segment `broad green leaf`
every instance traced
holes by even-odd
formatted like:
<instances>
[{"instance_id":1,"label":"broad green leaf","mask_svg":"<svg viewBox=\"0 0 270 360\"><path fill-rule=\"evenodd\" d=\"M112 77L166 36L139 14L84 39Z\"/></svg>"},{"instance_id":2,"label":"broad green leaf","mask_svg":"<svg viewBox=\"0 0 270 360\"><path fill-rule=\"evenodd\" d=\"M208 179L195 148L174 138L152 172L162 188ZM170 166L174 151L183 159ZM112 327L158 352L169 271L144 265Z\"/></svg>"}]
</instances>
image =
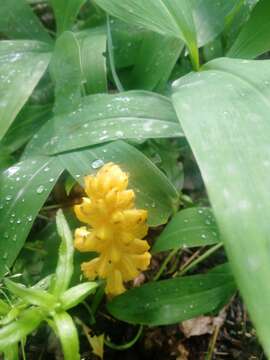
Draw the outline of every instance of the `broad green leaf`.
<instances>
[{"instance_id":1,"label":"broad green leaf","mask_svg":"<svg viewBox=\"0 0 270 360\"><path fill-rule=\"evenodd\" d=\"M2 235L0 242L0 278L6 272L16 258L23 245L35 219L40 209L47 198L63 170L62 165L54 158L37 157L17 163L1 174L0 181L0 231Z\"/></svg>"},{"instance_id":2,"label":"broad green leaf","mask_svg":"<svg viewBox=\"0 0 270 360\"><path fill-rule=\"evenodd\" d=\"M195 207L193 208L189 208L182 210L175 215L165 228L161 234L156 240L152 249L154 253L161 251L165 251L173 249L178 249L182 247L193 247L211 245L220 242L219 234L217 226L211 210L211 208Z\"/></svg>"},{"instance_id":3,"label":"broad green leaf","mask_svg":"<svg viewBox=\"0 0 270 360\"><path fill-rule=\"evenodd\" d=\"M269 275L270 271L269 252L270 243L268 214L270 214L270 197L268 175L270 163L269 143L270 129L269 117L270 101L270 61L247 61L228 59L218 59L205 65L199 74L191 74L175 83L173 101L183 128L196 158L202 174L225 247L227 251L231 266L239 287L266 353L270 356L270 331L269 327L270 317L269 312L270 294Z\"/></svg>"},{"instance_id":4,"label":"broad green leaf","mask_svg":"<svg viewBox=\"0 0 270 360\"><path fill-rule=\"evenodd\" d=\"M112 161L120 165L123 170L129 172L129 188L134 190L136 194L136 203L137 207L147 209L149 213L149 219L148 221L151 226L155 226L166 223L170 214L176 210L178 206L179 198L177 191L165 175L146 157L142 153L132 146L122 141L118 141L106 145L93 148L92 149L64 154L59 156L63 164L73 177L83 186L83 176L94 173L105 163Z\"/></svg>"},{"instance_id":5,"label":"broad green leaf","mask_svg":"<svg viewBox=\"0 0 270 360\"><path fill-rule=\"evenodd\" d=\"M60 301L64 310L67 310L78 305L80 303L89 295L95 292L98 286L98 283L94 282L86 282L81 284L80 284L73 287L64 292L60 297Z\"/></svg>"},{"instance_id":6,"label":"broad green leaf","mask_svg":"<svg viewBox=\"0 0 270 360\"><path fill-rule=\"evenodd\" d=\"M8 279L5 279L5 284L10 292L24 301L29 304L38 306L49 311L53 309L56 304L57 299L54 296L43 290L35 288L28 288L21 284L12 281Z\"/></svg>"},{"instance_id":7,"label":"broad green leaf","mask_svg":"<svg viewBox=\"0 0 270 360\"><path fill-rule=\"evenodd\" d=\"M79 342L77 330L75 325L71 317L68 313L64 312L59 312L54 315L54 321L56 328L57 334L60 340L64 357L65 360L80 360L79 347Z\"/></svg>"},{"instance_id":8,"label":"broad green leaf","mask_svg":"<svg viewBox=\"0 0 270 360\"><path fill-rule=\"evenodd\" d=\"M180 39L185 42L190 51L195 68L198 68L199 62L197 46L201 46L214 39L222 31L225 26L225 19L228 14L233 8L238 0L149 0L146 2L143 0L94 0L97 4L110 14L126 22L145 27L150 30L161 34Z\"/></svg>"},{"instance_id":9,"label":"broad green leaf","mask_svg":"<svg viewBox=\"0 0 270 360\"><path fill-rule=\"evenodd\" d=\"M112 300L107 306L110 313L119 320L137 324L143 324L152 326L172 324L180 322L207 313L217 310L228 301L235 291L235 285L233 279L230 275L212 274L196 275L149 283L138 288L134 288Z\"/></svg>"},{"instance_id":10,"label":"broad green leaf","mask_svg":"<svg viewBox=\"0 0 270 360\"><path fill-rule=\"evenodd\" d=\"M184 47L184 44L178 39L171 37L163 36L157 33L151 32L145 33L145 35L140 49L135 58L135 65L132 72L130 82L131 80L131 87L138 89L163 91L174 66L180 54Z\"/></svg>"},{"instance_id":11,"label":"broad green leaf","mask_svg":"<svg viewBox=\"0 0 270 360\"><path fill-rule=\"evenodd\" d=\"M55 100L54 111L56 115L71 112L79 105L81 97L81 88L83 80L82 76L81 57L79 43L75 35L71 32L67 31L62 34L57 40L50 64L50 73L55 84Z\"/></svg>"},{"instance_id":12,"label":"broad green leaf","mask_svg":"<svg viewBox=\"0 0 270 360\"><path fill-rule=\"evenodd\" d=\"M78 37L80 46L81 62L83 77L85 81L85 87L87 94L91 94L107 92L107 76L106 59L106 55L107 35L105 27L99 27L86 30L75 35Z\"/></svg>"},{"instance_id":13,"label":"broad green leaf","mask_svg":"<svg viewBox=\"0 0 270 360\"><path fill-rule=\"evenodd\" d=\"M6 134L2 140L2 144L12 153L22 147L41 127L51 116L51 105L26 105L18 115Z\"/></svg>"},{"instance_id":14,"label":"broad green leaf","mask_svg":"<svg viewBox=\"0 0 270 360\"><path fill-rule=\"evenodd\" d=\"M119 18L124 21L139 26L143 26L152 31L165 35L178 38L184 41L190 50L196 67L197 67L199 62L198 57L196 34L192 13L192 6L189 0L183 0L179 1L175 0L149 0L146 2L142 0L126 0L125 2L117 0L95 0L95 2L107 12L112 15Z\"/></svg>"},{"instance_id":15,"label":"broad green leaf","mask_svg":"<svg viewBox=\"0 0 270 360\"><path fill-rule=\"evenodd\" d=\"M56 220L57 229L58 233L61 238L61 242L59 250L58 261L55 277L51 291L56 297L58 297L65 292L68 288L73 272L73 255L74 251L73 242L73 237L68 224L61 209L57 211Z\"/></svg>"},{"instance_id":16,"label":"broad green leaf","mask_svg":"<svg viewBox=\"0 0 270 360\"><path fill-rule=\"evenodd\" d=\"M197 39L199 46L202 46L213 40L215 38L222 32L225 27L227 17L239 2L239 0L190 0L192 5L193 15L195 25L197 33Z\"/></svg>"},{"instance_id":17,"label":"broad green leaf","mask_svg":"<svg viewBox=\"0 0 270 360\"><path fill-rule=\"evenodd\" d=\"M49 47L46 44L34 41L24 41L20 40L16 41L0 41L0 97L0 141L33 91L35 87L46 70L48 64L50 59Z\"/></svg>"},{"instance_id":18,"label":"broad green leaf","mask_svg":"<svg viewBox=\"0 0 270 360\"><path fill-rule=\"evenodd\" d=\"M52 42L52 40L39 20L33 12L30 7L25 0L1 0L0 13L0 33L5 34L8 38L23 39L30 39L43 41L48 42Z\"/></svg>"},{"instance_id":19,"label":"broad green leaf","mask_svg":"<svg viewBox=\"0 0 270 360\"><path fill-rule=\"evenodd\" d=\"M0 351L4 351L10 346L24 339L28 335L34 331L45 318L45 317L41 310L33 307L22 311L17 319L11 323L1 328L0 329Z\"/></svg>"},{"instance_id":20,"label":"broad green leaf","mask_svg":"<svg viewBox=\"0 0 270 360\"><path fill-rule=\"evenodd\" d=\"M266 52L270 49L270 37L269 33L270 19L270 4L269 0L261 0L255 7L252 12L249 19L243 27L235 41L232 46L228 51L227 56L237 58L245 58L250 59L255 58L260 55Z\"/></svg>"},{"instance_id":21,"label":"broad green leaf","mask_svg":"<svg viewBox=\"0 0 270 360\"><path fill-rule=\"evenodd\" d=\"M140 91L132 91L113 95L102 94L86 97L83 101L81 107L69 114L56 117L47 123L36 135L28 146L26 152L27 154L31 153L42 152L48 154L54 154L119 139L132 138L140 139L153 138L176 137L182 136L182 132L178 122L177 123L175 112L169 99L153 93Z\"/></svg>"},{"instance_id":22,"label":"broad green leaf","mask_svg":"<svg viewBox=\"0 0 270 360\"><path fill-rule=\"evenodd\" d=\"M239 1L238 1L233 10L227 15L226 20L226 24L225 28L223 32L223 41L226 40L226 45L227 49L230 47L235 40L240 31L242 27L246 22L249 18L251 12L253 8L259 0L241 0Z\"/></svg>"},{"instance_id":23,"label":"broad green leaf","mask_svg":"<svg viewBox=\"0 0 270 360\"><path fill-rule=\"evenodd\" d=\"M50 0L51 3L53 8L55 17L56 19L58 36L63 32L67 30L70 30L78 14L80 9L86 0Z\"/></svg>"}]
</instances>

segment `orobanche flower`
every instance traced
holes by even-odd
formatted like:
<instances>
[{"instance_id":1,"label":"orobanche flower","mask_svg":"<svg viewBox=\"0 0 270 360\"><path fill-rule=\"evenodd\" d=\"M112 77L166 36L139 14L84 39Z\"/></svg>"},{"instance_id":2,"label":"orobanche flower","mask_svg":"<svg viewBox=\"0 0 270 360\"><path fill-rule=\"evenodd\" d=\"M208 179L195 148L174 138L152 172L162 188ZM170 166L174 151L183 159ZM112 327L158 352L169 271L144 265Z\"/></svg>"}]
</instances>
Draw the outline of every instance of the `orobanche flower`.
<instances>
[{"instance_id":1,"label":"orobanche flower","mask_svg":"<svg viewBox=\"0 0 270 360\"><path fill-rule=\"evenodd\" d=\"M125 291L124 281L129 281L137 277L141 271L146 270L149 265L151 257L147 241L141 239L146 236L148 231L147 218L147 210L136 209L134 203L135 195L133 190L127 189L128 185L128 175L117 165L113 163L108 163L101 168L95 176L89 176L85 177L85 191L88 197L84 197L82 203L74 207L76 215L81 222L86 223L88 227L84 226L76 229L75 234L75 248L82 252L86 252L93 251L99 253L98 257L88 262L82 263L81 267L86 277L92 280L98 277L106 280L106 293L111 296L119 295Z\"/></svg>"}]
</instances>

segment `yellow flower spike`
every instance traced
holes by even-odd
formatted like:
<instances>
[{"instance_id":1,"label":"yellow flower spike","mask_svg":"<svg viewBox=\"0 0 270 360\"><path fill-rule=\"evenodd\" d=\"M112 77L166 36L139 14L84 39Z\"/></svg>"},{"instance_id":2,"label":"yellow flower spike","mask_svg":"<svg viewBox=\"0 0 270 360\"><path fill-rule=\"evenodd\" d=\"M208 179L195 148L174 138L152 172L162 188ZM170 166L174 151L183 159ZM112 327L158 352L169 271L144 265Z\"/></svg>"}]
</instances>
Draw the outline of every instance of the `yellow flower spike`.
<instances>
[{"instance_id":1,"label":"yellow flower spike","mask_svg":"<svg viewBox=\"0 0 270 360\"><path fill-rule=\"evenodd\" d=\"M113 163L108 163L101 168L95 176L89 176L85 177L85 191L88 197L84 197L82 203L74 207L75 214L81 222L85 223L91 228L83 227L76 229L74 244L76 249L82 252L93 251L97 252L100 256L90 261L82 264L81 268L85 276L92 280L98 277L106 279L106 284L105 292L111 297L121 294L126 290L123 282L132 280L142 271L146 270L150 264L151 256L148 251L150 247L146 240L142 240L146 235L148 231L147 218L147 211L142 209L136 209L134 205L135 197L134 190L128 189L128 175L117 165Z\"/></svg>"}]
</instances>

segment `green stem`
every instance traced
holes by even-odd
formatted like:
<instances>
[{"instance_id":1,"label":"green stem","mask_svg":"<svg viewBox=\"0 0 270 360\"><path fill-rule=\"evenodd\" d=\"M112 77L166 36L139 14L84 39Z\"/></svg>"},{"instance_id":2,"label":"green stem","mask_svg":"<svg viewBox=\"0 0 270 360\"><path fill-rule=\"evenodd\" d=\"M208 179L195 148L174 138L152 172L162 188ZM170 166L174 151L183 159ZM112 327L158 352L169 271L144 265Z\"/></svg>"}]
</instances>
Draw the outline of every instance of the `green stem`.
<instances>
[{"instance_id":1,"label":"green stem","mask_svg":"<svg viewBox=\"0 0 270 360\"><path fill-rule=\"evenodd\" d=\"M108 15L107 16L107 30L108 48L108 54L110 66L113 78L114 81L118 91L121 92L125 91L124 90L124 89L119 78L117 74L114 60L113 47L112 37L111 32L110 23L110 19Z\"/></svg>"},{"instance_id":2,"label":"green stem","mask_svg":"<svg viewBox=\"0 0 270 360\"><path fill-rule=\"evenodd\" d=\"M223 243L218 243L218 244L212 247L199 257L183 269L176 275L181 276L185 274L191 269L203 261L216 251L223 246Z\"/></svg>"},{"instance_id":3,"label":"green stem","mask_svg":"<svg viewBox=\"0 0 270 360\"><path fill-rule=\"evenodd\" d=\"M189 51L191 61L194 71L199 71L200 67L199 55L199 51L197 45L198 44L191 44L188 49Z\"/></svg>"},{"instance_id":4,"label":"green stem","mask_svg":"<svg viewBox=\"0 0 270 360\"><path fill-rule=\"evenodd\" d=\"M104 343L109 347L112 349L120 351L126 350L132 347L139 339L143 331L143 327L141 324L136 335L130 342L124 344L118 345L115 344L109 341L104 338Z\"/></svg>"},{"instance_id":5,"label":"green stem","mask_svg":"<svg viewBox=\"0 0 270 360\"><path fill-rule=\"evenodd\" d=\"M157 272L153 278L153 281L157 281L160 277L166 268L168 264L175 254L177 253L178 249L173 249L175 250L171 251L165 259L160 267L158 272Z\"/></svg>"}]
</instances>

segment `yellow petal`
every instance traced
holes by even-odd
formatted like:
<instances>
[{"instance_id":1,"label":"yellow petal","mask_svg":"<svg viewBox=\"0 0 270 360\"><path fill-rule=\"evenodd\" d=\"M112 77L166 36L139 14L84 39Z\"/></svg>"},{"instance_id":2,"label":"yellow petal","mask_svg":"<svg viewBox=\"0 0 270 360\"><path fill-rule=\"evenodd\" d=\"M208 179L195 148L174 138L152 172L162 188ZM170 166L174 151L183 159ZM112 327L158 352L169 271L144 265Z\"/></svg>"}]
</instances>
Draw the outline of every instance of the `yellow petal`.
<instances>
[{"instance_id":1,"label":"yellow petal","mask_svg":"<svg viewBox=\"0 0 270 360\"><path fill-rule=\"evenodd\" d=\"M97 240L94 234L94 233L89 232L86 228L87 227L80 227L82 228L78 228L75 230L75 234L74 247L78 250L82 252L96 251L98 250L97 245Z\"/></svg>"},{"instance_id":2,"label":"yellow petal","mask_svg":"<svg viewBox=\"0 0 270 360\"><path fill-rule=\"evenodd\" d=\"M129 245L128 247L127 245L126 251L129 253L138 254L142 254L147 251L148 251L150 247L147 241L138 239L134 239Z\"/></svg>"},{"instance_id":3,"label":"yellow petal","mask_svg":"<svg viewBox=\"0 0 270 360\"><path fill-rule=\"evenodd\" d=\"M138 269L142 271L147 269L150 264L151 258L151 254L148 252L145 253L140 255L130 255L131 258L134 265Z\"/></svg>"},{"instance_id":4,"label":"yellow petal","mask_svg":"<svg viewBox=\"0 0 270 360\"><path fill-rule=\"evenodd\" d=\"M109 276L107 280L107 282L105 290L106 293L111 296L116 296L122 294L126 290L123 284L123 280L121 272L118 270L114 270Z\"/></svg>"},{"instance_id":5,"label":"yellow petal","mask_svg":"<svg viewBox=\"0 0 270 360\"><path fill-rule=\"evenodd\" d=\"M119 270L120 270L124 280L127 281L131 280L135 278L139 275L139 272L136 267L133 261L129 255L124 254L121 259L121 263L118 266Z\"/></svg>"},{"instance_id":6,"label":"yellow petal","mask_svg":"<svg viewBox=\"0 0 270 360\"><path fill-rule=\"evenodd\" d=\"M83 272L86 278L91 279L89 280L94 280L98 275L99 262L99 258L96 258L92 260L91 261L82 263L81 265L81 269Z\"/></svg>"}]
</instances>

